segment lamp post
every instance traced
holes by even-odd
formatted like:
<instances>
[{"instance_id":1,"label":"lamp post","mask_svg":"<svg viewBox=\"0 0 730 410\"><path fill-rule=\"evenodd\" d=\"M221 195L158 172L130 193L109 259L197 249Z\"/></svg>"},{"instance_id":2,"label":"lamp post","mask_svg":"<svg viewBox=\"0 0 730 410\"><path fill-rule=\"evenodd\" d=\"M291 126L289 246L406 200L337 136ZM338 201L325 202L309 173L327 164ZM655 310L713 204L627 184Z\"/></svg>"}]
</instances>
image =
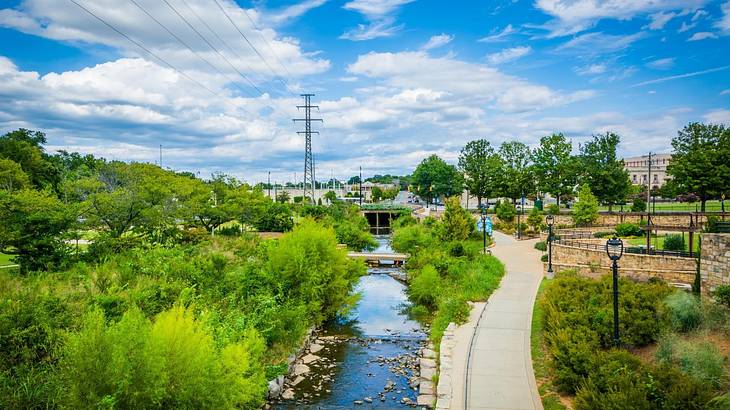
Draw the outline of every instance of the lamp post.
<instances>
[{"instance_id":1,"label":"lamp post","mask_svg":"<svg viewBox=\"0 0 730 410\"><path fill-rule=\"evenodd\" d=\"M483 254L486 254L486 220L487 216L486 213L486 209L484 205L483 204L480 208L481 213L481 217L483 236Z\"/></svg>"},{"instance_id":2,"label":"lamp post","mask_svg":"<svg viewBox=\"0 0 730 410\"><path fill-rule=\"evenodd\" d=\"M606 242L606 251L612 263L613 283L613 313L614 317L613 322L613 334L614 344L617 348L620 344L619 333L619 324L618 301L618 261L621 257L623 253L623 244L622 240L617 238L615 236Z\"/></svg>"},{"instance_id":3,"label":"lamp post","mask_svg":"<svg viewBox=\"0 0 730 410\"><path fill-rule=\"evenodd\" d=\"M552 266L552 229L554 222L554 218L552 214L546 215L546 223L548 227L548 266L547 275L548 279L554 278L554 274Z\"/></svg>"}]
</instances>

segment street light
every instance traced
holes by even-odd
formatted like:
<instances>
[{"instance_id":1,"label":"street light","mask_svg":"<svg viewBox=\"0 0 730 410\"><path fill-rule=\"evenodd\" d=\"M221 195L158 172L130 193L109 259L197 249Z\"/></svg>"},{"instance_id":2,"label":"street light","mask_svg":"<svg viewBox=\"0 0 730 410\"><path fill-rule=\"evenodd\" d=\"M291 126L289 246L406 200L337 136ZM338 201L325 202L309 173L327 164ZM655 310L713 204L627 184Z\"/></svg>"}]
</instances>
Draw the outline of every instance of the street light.
<instances>
[{"instance_id":1,"label":"street light","mask_svg":"<svg viewBox=\"0 0 730 410\"><path fill-rule=\"evenodd\" d=\"M554 222L554 215L550 214L546 216L546 223L548 227L548 266L547 275L548 279L552 279L554 276L552 265L552 230Z\"/></svg>"},{"instance_id":2,"label":"street light","mask_svg":"<svg viewBox=\"0 0 730 410\"><path fill-rule=\"evenodd\" d=\"M613 283L613 303L614 325L613 334L614 344L617 348L620 344L619 333L618 292L618 261L621 257L623 253L623 241L614 236L606 242L606 251L612 263Z\"/></svg>"},{"instance_id":3,"label":"street light","mask_svg":"<svg viewBox=\"0 0 730 410\"><path fill-rule=\"evenodd\" d=\"M481 214L481 218L483 235L483 254L486 254L486 220L487 216L486 212L486 208L483 204L480 207Z\"/></svg>"}]
</instances>

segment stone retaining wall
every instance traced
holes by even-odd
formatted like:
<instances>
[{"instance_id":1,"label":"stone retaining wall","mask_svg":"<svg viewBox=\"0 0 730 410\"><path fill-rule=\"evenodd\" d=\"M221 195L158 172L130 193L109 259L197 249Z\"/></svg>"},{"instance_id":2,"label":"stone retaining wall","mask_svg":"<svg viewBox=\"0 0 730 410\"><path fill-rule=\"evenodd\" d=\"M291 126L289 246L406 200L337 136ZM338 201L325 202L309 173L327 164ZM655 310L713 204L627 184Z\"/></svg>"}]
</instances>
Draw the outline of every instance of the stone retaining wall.
<instances>
[{"instance_id":1,"label":"stone retaining wall","mask_svg":"<svg viewBox=\"0 0 730 410\"><path fill-rule=\"evenodd\" d=\"M456 323L450 323L445 330L440 343L439 360L439 378L437 388L437 393L436 410L443 410L450 409L452 405L453 389L452 381L453 377L452 373L453 369L453 349L456 343L455 336Z\"/></svg>"},{"instance_id":2,"label":"stone retaining wall","mask_svg":"<svg viewBox=\"0 0 730 410\"><path fill-rule=\"evenodd\" d=\"M705 291L712 291L717 285L730 285L730 234L708 233L703 233L701 241L701 260L700 271L702 283L701 288Z\"/></svg>"},{"instance_id":3,"label":"stone retaining wall","mask_svg":"<svg viewBox=\"0 0 730 410\"><path fill-rule=\"evenodd\" d=\"M656 225L665 226L679 226L688 227L692 219L696 225L704 226L708 215L715 215L722 220L722 214L716 213L710 214L704 213L672 212L664 212L651 215L652 223ZM629 222L639 224L646 219L646 214L642 213L624 212L625 213L615 212L600 212L598 220L593 224L600 226L614 226L620 223ZM556 228L559 226L573 226L574 223L570 214L560 214L555 216L554 223ZM494 214L489 214L494 224L501 220ZM726 213L725 219L730 221L730 213ZM521 222L526 222L527 212L525 218L521 218Z\"/></svg>"},{"instance_id":4,"label":"stone retaining wall","mask_svg":"<svg viewBox=\"0 0 730 410\"><path fill-rule=\"evenodd\" d=\"M687 284L693 283L696 270L695 259L656 255L629 254L625 253L619 261L620 276L627 276L640 281L646 281L653 277L659 278L667 282L675 282ZM553 243L553 253L552 264L555 272L567 269L577 269L581 275L597 278L611 273L611 263L604 249L590 249Z\"/></svg>"}]
</instances>

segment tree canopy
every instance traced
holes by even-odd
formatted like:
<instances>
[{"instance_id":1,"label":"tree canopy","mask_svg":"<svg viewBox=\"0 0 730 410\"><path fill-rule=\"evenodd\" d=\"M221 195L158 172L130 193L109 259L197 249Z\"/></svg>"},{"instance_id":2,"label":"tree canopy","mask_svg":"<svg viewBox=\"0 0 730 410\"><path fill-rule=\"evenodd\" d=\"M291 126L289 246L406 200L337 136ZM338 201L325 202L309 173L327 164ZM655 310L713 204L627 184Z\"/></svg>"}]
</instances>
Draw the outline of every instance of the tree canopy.
<instances>
[{"instance_id":1,"label":"tree canopy","mask_svg":"<svg viewBox=\"0 0 730 410\"><path fill-rule=\"evenodd\" d=\"M608 133L594 136L593 139L580 147L580 163L581 169L580 180L581 184L587 184L600 203L608 204L610 206L624 202L630 192L631 182L627 171L622 160L617 158L617 147L620 142L620 137L616 134L608 132Z\"/></svg>"},{"instance_id":2,"label":"tree canopy","mask_svg":"<svg viewBox=\"0 0 730 410\"><path fill-rule=\"evenodd\" d=\"M412 175L412 180L414 192L422 198L435 198L459 195L463 192L463 178L454 166L448 164L442 159L436 155L431 155L420 163Z\"/></svg>"},{"instance_id":3,"label":"tree canopy","mask_svg":"<svg viewBox=\"0 0 730 410\"><path fill-rule=\"evenodd\" d=\"M572 144L565 138L563 134L553 134L541 138L540 142L540 146L533 151L532 156L533 165L538 189L555 197L559 207L561 197L565 195L573 193L577 178L577 165L575 159L572 155Z\"/></svg>"},{"instance_id":4,"label":"tree canopy","mask_svg":"<svg viewBox=\"0 0 730 410\"><path fill-rule=\"evenodd\" d=\"M531 167L531 153L529 148L523 143L516 141L510 141L502 143L499 149L499 153L504 163L503 173L502 196L516 200L524 195L534 193L535 188L532 168Z\"/></svg>"},{"instance_id":5,"label":"tree canopy","mask_svg":"<svg viewBox=\"0 0 730 410\"><path fill-rule=\"evenodd\" d=\"M461 151L459 159L459 169L464 175L464 184L470 195L477 196L478 203L481 207L482 199L496 196L502 182L502 172L503 162L500 156L496 154L489 141L482 139L468 142Z\"/></svg>"}]
</instances>

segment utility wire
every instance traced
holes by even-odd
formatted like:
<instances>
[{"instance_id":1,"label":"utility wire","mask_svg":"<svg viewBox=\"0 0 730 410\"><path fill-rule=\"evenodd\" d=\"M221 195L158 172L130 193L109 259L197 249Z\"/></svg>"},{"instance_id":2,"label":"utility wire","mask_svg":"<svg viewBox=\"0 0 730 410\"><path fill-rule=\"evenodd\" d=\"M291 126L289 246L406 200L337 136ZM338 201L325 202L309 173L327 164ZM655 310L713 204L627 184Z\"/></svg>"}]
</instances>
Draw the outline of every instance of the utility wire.
<instances>
[{"instance_id":1,"label":"utility wire","mask_svg":"<svg viewBox=\"0 0 730 410\"><path fill-rule=\"evenodd\" d=\"M246 42L253 50L262 60L271 71L293 95L297 95L296 94L285 80L283 80L279 74L274 70L265 58L251 42L246 35L242 32L238 26L222 6L218 0L214 0L219 9L221 10L228 20L234 27L243 38Z\"/></svg>"},{"instance_id":2,"label":"utility wire","mask_svg":"<svg viewBox=\"0 0 730 410\"><path fill-rule=\"evenodd\" d=\"M252 73L256 74L256 70L253 69L237 51L229 45L227 41L222 38L190 5L187 0L181 0L186 7L196 18L202 25L204 25L211 34L232 54L239 59L247 70ZM278 92L282 91L277 90Z\"/></svg>"},{"instance_id":3,"label":"utility wire","mask_svg":"<svg viewBox=\"0 0 730 410\"><path fill-rule=\"evenodd\" d=\"M235 84L236 84L239 89L250 96L255 98L256 96L249 91L241 87L232 79L225 73L197 52L188 44L173 32L150 13L135 0L129 0L168 33L181 44L188 49L199 58L212 68L225 77L230 81ZM249 80L250 85L258 90L258 88Z\"/></svg>"},{"instance_id":4,"label":"utility wire","mask_svg":"<svg viewBox=\"0 0 730 410\"><path fill-rule=\"evenodd\" d=\"M180 13L178 11L168 0L163 0L164 3L181 19L185 22L187 26L191 29L212 49L232 67L237 73L250 82L250 79L233 65L227 57L223 54L204 36ZM256 90L261 94L264 93L256 86L251 83Z\"/></svg>"},{"instance_id":5,"label":"utility wire","mask_svg":"<svg viewBox=\"0 0 730 410\"><path fill-rule=\"evenodd\" d=\"M226 99L219 93L214 91L200 82L191 77L187 74L155 53L120 30L79 3L75 0L68 0L70 1L100 22L124 38L149 54L168 67L172 69L185 78L211 93L213 95L221 98L221 101L236 109L240 109L250 115L253 115L248 110L243 107L239 107L233 104Z\"/></svg>"},{"instance_id":6,"label":"utility wire","mask_svg":"<svg viewBox=\"0 0 730 410\"><path fill-rule=\"evenodd\" d=\"M260 37L268 47L271 51L272 54L287 75L287 79L291 80L292 77L290 72L282 62L278 56L274 49L270 43L263 34L263 31L257 26L255 22L250 16L245 8L242 8L244 13Z\"/></svg>"}]
</instances>

